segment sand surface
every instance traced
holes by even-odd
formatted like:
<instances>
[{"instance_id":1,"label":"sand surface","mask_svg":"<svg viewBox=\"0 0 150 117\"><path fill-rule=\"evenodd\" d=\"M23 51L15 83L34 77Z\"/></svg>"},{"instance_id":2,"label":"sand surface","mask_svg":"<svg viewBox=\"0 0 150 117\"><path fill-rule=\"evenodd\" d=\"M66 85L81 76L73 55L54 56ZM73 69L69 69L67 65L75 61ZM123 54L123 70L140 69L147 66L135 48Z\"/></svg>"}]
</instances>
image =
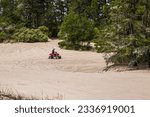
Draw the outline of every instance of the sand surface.
<instances>
[{"instance_id":1,"label":"sand surface","mask_svg":"<svg viewBox=\"0 0 150 117\"><path fill-rule=\"evenodd\" d=\"M50 42L44 43L39 43L29 44L25 43L9 44L0 44L0 88L10 88L14 90L19 93L23 94L27 96L47 97L54 97L58 95L64 99L150 99L150 71L147 70L122 72L115 72L111 71L107 72L100 72L102 68L106 65L102 54L91 52L84 52L65 50L60 49L57 44L59 40L51 40ZM64 57L60 60L48 60L48 54L53 48L57 48L55 49Z\"/></svg>"}]
</instances>

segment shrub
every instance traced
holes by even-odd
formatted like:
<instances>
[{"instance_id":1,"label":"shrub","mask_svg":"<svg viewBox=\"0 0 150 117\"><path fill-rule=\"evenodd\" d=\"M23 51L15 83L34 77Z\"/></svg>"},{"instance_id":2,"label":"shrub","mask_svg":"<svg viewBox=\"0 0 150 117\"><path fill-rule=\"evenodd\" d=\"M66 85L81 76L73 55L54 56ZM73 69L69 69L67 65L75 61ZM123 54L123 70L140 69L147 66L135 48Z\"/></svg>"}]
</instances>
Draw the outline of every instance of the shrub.
<instances>
[{"instance_id":1,"label":"shrub","mask_svg":"<svg viewBox=\"0 0 150 117\"><path fill-rule=\"evenodd\" d=\"M18 30L17 30L13 36L13 39L17 42L26 42L30 43L37 42L47 42L48 40L48 39L47 35L43 33L40 29L34 29L22 28Z\"/></svg>"},{"instance_id":2,"label":"shrub","mask_svg":"<svg viewBox=\"0 0 150 117\"><path fill-rule=\"evenodd\" d=\"M63 41L61 42L58 43L58 44L60 48L63 48L69 50L78 50L82 47L81 46L80 44L72 44L71 42Z\"/></svg>"},{"instance_id":3,"label":"shrub","mask_svg":"<svg viewBox=\"0 0 150 117\"><path fill-rule=\"evenodd\" d=\"M5 27L5 29L4 29L7 34L12 35L13 34L15 30L15 26L11 25L7 25L9 26Z\"/></svg>"},{"instance_id":4,"label":"shrub","mask_svg":"<svg viewBox=\"0 0 150 117\"><path fill-rule=\"evenodd\" d=\"M12 35L13 35L15 28L15 26L14 25L10 25L6 23L2 22L1 24L0 22L0 42L9 42L9 40L10 40Z\"/></svg>"},{"instance_id":5,"label":"shrub","mask_svg":"<svg viewBox=\"0 0 150 117\"><path fill-rule=\"evenodd\" d=\"M39 30L46 35L50 35L52 34L49 34L48 29L46 26L41 26L37 28L39 29Z\"/></svg>"},{"instance_id":6,"label":"shrub","mask_svg":"<svg viewBox=\"0 0 150 117\"><path fill-rule=\"evenodd\" d=\"M5 32L0 32L0 43L2 43L5 39L6 41L7 36Z\"/></svg>"},{"instance_id":7,"label":"shrub","mask_svg":"<svg viewBox=\"0 0 150 117\"><path fill-rule=\"evenodd\" d=\"M83 51L90 50L94 49L89 45L83 45L78 43L74 44L70 43L72 42L63 41L61 42L58 43L58 44L60 48L63 48L69 50L82 50Z\"/></svg>"}]
</instances>

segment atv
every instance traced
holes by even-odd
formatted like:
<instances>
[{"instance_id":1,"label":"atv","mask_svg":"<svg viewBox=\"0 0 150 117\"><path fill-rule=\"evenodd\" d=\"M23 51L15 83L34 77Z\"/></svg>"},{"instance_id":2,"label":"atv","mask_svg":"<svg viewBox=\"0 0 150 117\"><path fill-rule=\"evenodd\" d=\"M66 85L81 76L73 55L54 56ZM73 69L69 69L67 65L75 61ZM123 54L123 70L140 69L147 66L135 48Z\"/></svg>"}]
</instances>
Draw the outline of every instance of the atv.
<instances>
[{"instance_id":1,"label":"atv","mask_svg":"<svg viewBox=\"0 0 150 117\"><path fill-rule=\"evenodd\" d=\"M48 58L51 59L61 59L61 57L59 53L55 52L54 54L52 53L50 53Z\"/></svg>"}]
</instances>

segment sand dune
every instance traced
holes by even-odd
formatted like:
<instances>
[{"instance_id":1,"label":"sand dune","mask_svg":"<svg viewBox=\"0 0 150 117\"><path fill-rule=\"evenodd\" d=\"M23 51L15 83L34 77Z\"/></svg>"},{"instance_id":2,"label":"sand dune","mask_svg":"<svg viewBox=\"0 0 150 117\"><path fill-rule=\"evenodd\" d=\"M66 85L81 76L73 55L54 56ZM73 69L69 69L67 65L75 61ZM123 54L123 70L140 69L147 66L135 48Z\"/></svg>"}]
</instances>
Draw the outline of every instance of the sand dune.
<instances>
[{"instance_id":1,"label":"sand dune","mask_svg":"<svg viewBox=\"0 0 150 117\"><path fill-rule=\"evenodd\" d=\"M63 99L150 99L150 71L147 70L122 72L100 72L103 67L105 67L105 62L102 54L91 52L84 52L64 50L60 49L57 44L59 42L56 40L52 40L47 43L39 43L29 44L25 43L9 44L0 44L0 88L10 88L17 91L17 92L22 93L28 96L47 97L45 96L51 97L59 95L63 95ZM48 58L48 54L53 48L57 48L55 49L64 57L60 60L50 60L46 58Z\"/></svg>"}]
</instances>

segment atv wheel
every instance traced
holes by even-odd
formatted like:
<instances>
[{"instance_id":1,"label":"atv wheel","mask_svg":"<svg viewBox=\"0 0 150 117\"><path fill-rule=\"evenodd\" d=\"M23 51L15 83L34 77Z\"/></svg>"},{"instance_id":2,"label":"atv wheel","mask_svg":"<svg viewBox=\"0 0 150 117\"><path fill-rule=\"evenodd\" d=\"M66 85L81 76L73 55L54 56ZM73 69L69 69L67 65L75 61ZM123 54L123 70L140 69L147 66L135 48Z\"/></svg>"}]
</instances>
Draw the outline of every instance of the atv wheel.
<instances>
[{"instance_id":1,"label":"atv wheel","mask_svg":"<svg viewBox=\"0 0 150 117\"><path fill-rule=\"evenodd\" d=\"M50 55L50 59L53 59L55 57L51 56Z\"/></svg>"},{"instance_id":2,"label":"atv wheel","mask_svg":"<svg viewBox=\"0 0 150 117\"><path fill-rule=\"evenodd\" d=\"M58 56L58 59L61 59L61 56Z\"/></svg>"}]
</instances>

